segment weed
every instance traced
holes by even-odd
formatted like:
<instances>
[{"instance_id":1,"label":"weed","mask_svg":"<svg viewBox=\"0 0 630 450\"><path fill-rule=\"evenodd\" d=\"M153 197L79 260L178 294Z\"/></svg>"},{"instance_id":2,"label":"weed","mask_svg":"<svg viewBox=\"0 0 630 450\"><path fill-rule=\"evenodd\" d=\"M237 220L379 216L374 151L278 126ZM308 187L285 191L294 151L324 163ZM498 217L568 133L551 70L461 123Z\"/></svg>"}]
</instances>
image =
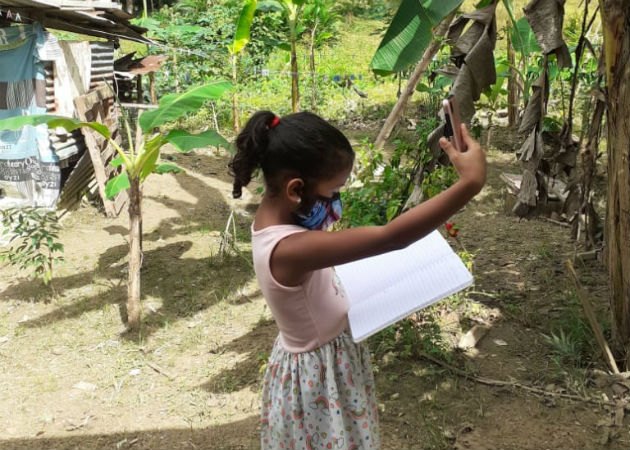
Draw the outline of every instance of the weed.
<instances>
[{"instance_id":1,"label":"weed","mask_svg":"<svg viewBox=\"0 0 630 450\"><path fill-rule=\"evenodd\" d=\"M63 245L58 242L60 228L56 214L52 211L48 211L32 207L27 208L13 208L0 211L0 222L3 228L2 236L8 236L8 248L0 252L0 260L22 270L32 269L32 275L41 279L45 284L49 284L53 277L53 265L64 260L63 256L57 255L63 252Z\"/></svg>"},{"instance_id":2,"label":"weed","mask_svg":"<svg viewBox=\"0 0 630 450\"><path fill-rule=\"evenodd\" d=\"M269 353L264 352L262 353L258 353L256 356L257 361L259 369L258 370L260 374L264 374L267 368L270 355Z\"/></svg>"},{"instance_id":3,"label":"weed","mask_svg":"<svg viewBox=\"0 0 630 450\"><path fill-rule=\"evenodd\" d=\"M545 340L552 348L552 352L558 365L571 365L573 366L578 364L580 360L580 346L576 339L570 335L565 334L564 330L560 330L558 334L551 332L550 335L543 335Z\"/></svg>"},{"instance_id":4,"label":"weed","mask_svg":"<svg viewBox=\"0 0 630 450\"><path fill-rule=\"evenodd\" d=\"M581 314L578 300L575 293L569 293L567 301L570 305L555 326L555 330L553 330L547 335L543 335L546 342L551 346L552 356L555 363L558 368L585 368L592 364L593 355L596 350L594 343L594 337L588 324Z\"/></svg>"},{"instance_id":5,"label":"weed","mask_svg":"<svg viewBox=\"0 0 630 450\"><path fill-rule=\"evenodd\" d=\"M549 248L549 247L543 244L540 248L538 252L538 254L539 258L547 260L557 260L559 255L557 250L553 248Z\"/></svg>"}]
</instances>

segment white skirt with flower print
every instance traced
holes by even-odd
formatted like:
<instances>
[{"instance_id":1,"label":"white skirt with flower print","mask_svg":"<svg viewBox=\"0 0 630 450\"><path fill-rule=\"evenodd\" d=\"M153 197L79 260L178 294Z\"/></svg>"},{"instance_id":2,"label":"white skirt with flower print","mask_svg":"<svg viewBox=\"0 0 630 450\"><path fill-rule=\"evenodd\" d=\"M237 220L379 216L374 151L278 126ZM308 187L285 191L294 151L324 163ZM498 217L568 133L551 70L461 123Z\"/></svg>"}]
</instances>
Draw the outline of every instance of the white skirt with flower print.
<instances>
[{"instance_id":1,"label":"white skirt with flower print","mask_svg":"<svg viewBox=\"0 0 630 450\"><path fill-rule=\"evenodd\" d=\"M358 450L379 449L377 406L374 393L374 381L368 347L362 343L355 344L348 332L344 332L334 340L312 351L301 353L290 353L283 348L278 337L275 343L264 378L261 422L262 430L261 449L339 449Z\"/></svg>"}]
</instances>

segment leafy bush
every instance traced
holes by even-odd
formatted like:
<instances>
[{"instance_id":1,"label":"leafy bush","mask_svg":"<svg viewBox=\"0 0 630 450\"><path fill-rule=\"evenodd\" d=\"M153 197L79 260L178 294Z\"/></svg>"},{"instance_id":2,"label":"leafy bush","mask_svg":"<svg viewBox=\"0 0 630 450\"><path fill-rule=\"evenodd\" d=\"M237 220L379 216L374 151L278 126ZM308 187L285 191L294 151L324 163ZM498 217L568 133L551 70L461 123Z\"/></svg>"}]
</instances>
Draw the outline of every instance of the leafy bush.
<instances>
[{"instance_id":1,"label":"leafy bush","mask_svg":"<svg viewBox=\"0 0 630 450\"><path fill-rule=\"evenodd\" d=\"M434 120L424 120L420 126L420 138L416 145L395 141L396 146L387 163L384 162L383 150L376 149L365 141L357 152L355 163L357 171L351 176L349 188L341 194L344 205L344 214L341 221L341 227L349 227L371 225L383 225L400 214L413 188L413 182L419 166L431 160L431 152L425 147L426 137L434 124Z\"/></svg>"},{"instance_id":2,"label":"leafy bush","mask_svg":"<svg viewBox=\"0 0 630 450\"><path fill-rule=\"evenodd\" d=\"M452 185L457 181L458 176L452 165L445 166L439 165L422 180L422 189L424 198L430 198L438 194Z\"/></svg>"},{"instance_id":3,"label":"leafy bush","mask_svg":"<svg viewBox=\"0 0 630 450\"><path fill-rule=\"evenodd\" d=\"M33 276L41 278L45 285L53 279L53 264L63 261L63 257L58 254L63 252L63 245L57 241L60 228L55 212L30 207L28 208L13 208L5 210L0 210L0 222L3 228L2 237L8 236L8 247L0 252L0 260L5 262L22 270L32 269Z\"/></svg>"}]
</instances>

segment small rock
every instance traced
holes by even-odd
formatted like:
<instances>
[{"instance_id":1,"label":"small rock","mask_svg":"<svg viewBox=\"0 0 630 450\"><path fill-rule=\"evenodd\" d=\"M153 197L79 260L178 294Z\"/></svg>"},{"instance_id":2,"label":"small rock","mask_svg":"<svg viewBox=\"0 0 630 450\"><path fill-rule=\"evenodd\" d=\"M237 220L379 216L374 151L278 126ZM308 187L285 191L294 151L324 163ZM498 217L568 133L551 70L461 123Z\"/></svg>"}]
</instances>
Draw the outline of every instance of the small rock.
<instances>
[{"instance_id":1,"label":"small rock","mask_svg":"<svg viewBox=\"0 0 630 450\"><path fill-rule=\"evenodd\" d=\"M509 344L505 341L500 339L494 339L493 341L496 345L501 346L506 346Z\"/></svg>"},{"instance_id":2,"label":"small rock","mask_svg":"<svg viewBox=\"0 0 630 450\"><path fill-rule=\"evenodd\" d=\"M400 396L400 394L399 393L395 393L390 396L391 401L392 400L397 400Z\"/></svg>"},{"instance_id":3,"label":"small rock","mask_svg":"<svg viewBox=\"0 0 630 450\"><path fill-rule=\"evenodd\" d=\"M141 371L140 370L139 368L135 368L135 369L130 370L129 375L134 376L135 376L139 375Z\"/></svg>"},{"instance_id":4,"label":"small rock","mask_svg":"<svg viewBox=\"0 0 630 450\"><path fill-rule=\"evenodd\" d=\"M0 337L0 344L8 342L11 339L7 336L4 336Z\"/></svg>"},{"instance_id":5,"label":"small rock","mask_svg":"<svg viewBox=\"0 0 630 450\"><path fill-rule=\"evenodd\" d=\"M74 387L73 388L89 392L95 391L98 387L96 385L88 382L82 381L81 381L72 386Z\"/></svg>"},{"instance_id":6,"label":"small rock","mask_svg":"<svg viewBox=\"0 0 630 450\"><path fill-rule=\"evenodd\" d=\"M379 403L378 406L379 411L382 413L386 412L385 411L385 404L383 403Z\"/></svg>"},{"instance_id":7,"label":"small rock","mask_svg":"<svg viewBox=\"0 0 630 450\"><path fill-rule=\"evenodd\" d=\"M51 353L58 356L63 354L64 352L63 348L61 347L54 347L53 349L52 347Z\"/></svg>"}]
</instances>

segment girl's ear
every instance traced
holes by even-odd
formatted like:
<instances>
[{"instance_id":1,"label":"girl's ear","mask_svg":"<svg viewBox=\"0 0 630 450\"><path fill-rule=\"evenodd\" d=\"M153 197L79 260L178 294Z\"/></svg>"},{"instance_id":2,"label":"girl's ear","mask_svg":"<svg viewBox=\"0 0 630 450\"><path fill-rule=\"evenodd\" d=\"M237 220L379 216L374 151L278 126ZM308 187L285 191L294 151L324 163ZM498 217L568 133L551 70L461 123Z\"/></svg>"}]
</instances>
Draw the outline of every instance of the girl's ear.
<instances>
[{"instance_id":1,"label":"girl's ear","mask_svg":"<svg viewBox=\"0 0 630 450\"><path fill-rule=\"evenodd\" d=\"M301 198L303 193L304 181L300 178L293 178L288 181L286 185L285 192L286 196L291 202L297 206L301 203Z\"/></svg>"}]
</instances>

